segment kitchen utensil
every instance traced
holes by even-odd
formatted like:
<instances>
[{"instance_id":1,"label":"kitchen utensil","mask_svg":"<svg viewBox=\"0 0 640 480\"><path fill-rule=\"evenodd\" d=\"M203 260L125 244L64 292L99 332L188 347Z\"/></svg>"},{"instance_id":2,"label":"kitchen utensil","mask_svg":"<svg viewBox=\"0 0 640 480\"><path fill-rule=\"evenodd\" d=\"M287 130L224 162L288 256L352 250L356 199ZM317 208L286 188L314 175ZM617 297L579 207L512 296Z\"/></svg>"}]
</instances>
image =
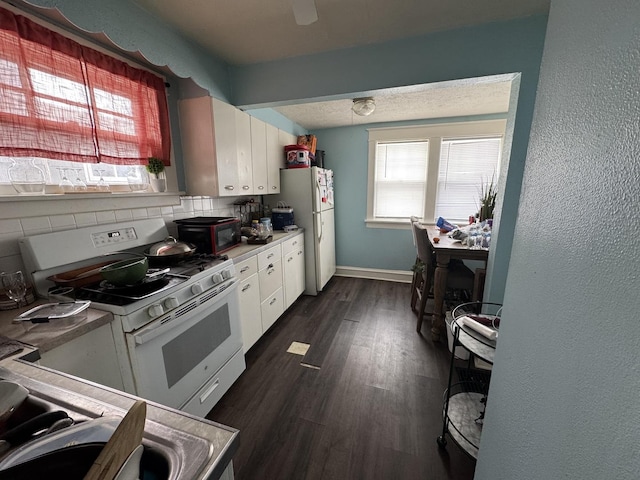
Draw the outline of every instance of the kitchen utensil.
<instances>
[{"instance_id":1,"label":"kitchen utensil","mask_svg":"<svg viewBox=\"0 0 640 480\"><path fill-rule=\"evenodd\" d=\"M33 323L45 323L57 319L65 318L76 315L89 308L91 301L74 301L72 302L43 304L35 307L25 312L13 319L13 323L19 323L25 321L29 321Z\"/></svg>"},{"instance_id":2,"label":"kitchen utensil","mask_svg":"<svg viewBox=\"0 0 640 480\"><path fill-rule=\"evenodd\" d=\"M177 261L191 256L196 250L196 246L190 243L180 241L171 236L166 238L163 242L156 243L144 252L146 256L152 259L157 259L168 262Z\"/></svg>"},{"instance_id":3,"label":"kitchen utensil","mask_svg":"<svg viewBox=\"0 0 640 480\"><path fill-rule=\"evenodd\" d=\"M117 261L115 260L106 261L80 268L60 273L47 277L47 280L54 282L57 285L61 287L69 287L78 288L87 285L97 283L103 279L100 271L102 267L115 263Z\"/></svg>"},{"instance_id":4,"label":"kitchen utensil","mask_svg":"<svg viewBox=\"0 0 640 480\"><path fill-rule=\"evenodd\" d=\"M140 445L136 447L126 460L116 475L114 480L139 480L140 466L141 459L144 451L144 445Z\"/></svg>"},{"instance_id":5,"label":"kitchen utensil","mask_svg":"<svg viewBox=\"0 0 640 480\"><path fill-rule=\"evenodd\" d=\"M2 425L22 402L27 398L29 391L23 386L13 382L5 381L0 381L0 425Z\"/></svg>"},{"instance_id":6,"label":"kitchen utensil","mask_svg":"<svg viewBox=\"0 0 640 480\"><path fill-rule=\"evenodd\" d=\"M112 284L117 286L130 285L134 285L143 279L147 273L149 261L147 257L137 257L133 259L127 259L119 261L103 267L100 269L100 273L103 278Z\"/></svg>"},{"instance_id":7,"label":"kitchen utensil","mask_svg":"<svg viewBox=\"0 0 640 480\"><path fill-rule=\"evenodd\" d=\"M134 450L141 444L146 416L146 402L138 399L129 410L111 437L83 480L112 480L119 471Z\"/></svg>"},{"instance_id":8,"label":"kitchen utensil","mask_svg":"<svg viewBox=\"0 0 640 480\"><path fill-rule=\"evenodd\" d=\"M92 444L99 442L104 446L114 433L120 422L120 417L111 416L107 417L101 417L88 421L81 422L54 432L49 432L41 438L36 439L15 449L0 461L0 469L5 469L31 460L69 445ZM57 420L50 425L49 429L55 428L60 425ZM88 472L90 466L83 473Z\"/></svg>"},{"instance_id":9,"label":"kitchen utensil","mask_svg":"<svg viewBox=\"0 0 640 480\"><path fill-rule=\"evenodd\" d=\"M0 471L0 480L30 480L40 478L63 478L67 480L81 480L105 446L105 443L88 443L77 445L70 445L41 455L28 461L8 467Z\"/></svg>"},{"instance_id":10,"label":"kitchen utensil","mask_svg":"<svg viewBox=\"0 0 640 480\"><path fill-rule=\"evenodd\" d=\"M26 421L1 435L0 436L0 453L3 453L14 447L31 439L34 434L42 430L48 429L51 425L57 421L68 417L66 412L60 410L56 411L46 412Z\"/></svg>"}]
</instances>

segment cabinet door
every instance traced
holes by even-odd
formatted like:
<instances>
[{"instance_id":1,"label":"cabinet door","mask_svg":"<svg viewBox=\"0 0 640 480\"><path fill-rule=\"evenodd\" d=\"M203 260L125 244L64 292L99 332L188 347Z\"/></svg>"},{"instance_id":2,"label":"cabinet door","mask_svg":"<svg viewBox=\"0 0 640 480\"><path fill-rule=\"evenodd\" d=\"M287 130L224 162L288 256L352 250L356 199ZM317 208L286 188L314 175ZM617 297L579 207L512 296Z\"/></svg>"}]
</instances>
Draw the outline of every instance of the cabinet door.
<instances>
[{"instance_id":1,"label":"cabinet door","mask_svg":"<svg viewBox=\"0 0 640 480\"><path fill-rule=\"evenodd\" d=\"M251 149L253 169L253 182L254 194L262 195L270 193L276 193L270 191L268 185L267 156L267 142L266 133L267 135L266 123L254 117L251 117Z\"/></svg>"},{"instance_id":2,"label":"cabinet door","mask_svg":"<svg viewBox=\"0 0 640 480\"><path fill-rule=\"evenodd\" d=\"M280 140L279 130L275 127L269 124L265 124L266 148L267 187L268 193L273 194L280 193L280 169L285 168L284 145Z\"/></svg>"},{"instance_id":3,"label":"cabinet door","mask_svg":"<svg viewBox=\"0 0 640 480\"><path fill-rule=\"evenodd\" d=\"M261 315L261 303L259 287L259 279L257 274L254 274L249 277L240 283L239 287L240 307L240 316L243 345L243 352L246 353L255 342L260 338L263 333Z\"/></svg>"},{"instance_id":4,"label":"cabinet door","mask_svg":"<svg viewBox=\"0 0 640 480\"><path fill-rule=\"evenodd\" d=\"M236 108L217 99L213 99L214 133L217 164L218 181L220 196L234 196L241 195L240 184L238 172L236 129ZM185 165L186 171L189 165Z\"/></svg>"},{"instance_id":5,"label":"cabinet door","mask_svg":"<svg viewBox=\"0 0 640 480\"><path fill-rule=\"evenodd\" d=\"M253 182L251 140L251 117L246 113L234 107L235 113L236 139L238 180L240 187L239 195L252 194L254 191Z\"/></svg>"},{"instance_id":6,"label":"cabinet door","mask_svg":"<svg viewBox=\"0 0 640 480\"><path fill-rule=\"evenodd\" d=\"M276 320L281 316L284 311L283 298L283 291L281 287L267 297L267 299L263 301L261 305L262 327L264 332L275 323Z\"/></svg>"},{"instance_id":7,"label":"cabinet door","mask_svg":"<svg viewBox=\"0 0 640 480\"><path fill-rule=\"evenodd\" d=\"M290 243L295 244L295 248L284 255L283 260L283 273L284 295L284 308L286 309L292 305L303 292L305 288L304 244L302 241L303 236L301 235L295 241Z\"/></svg>"},{"instance_id":8,"label":"cabinet door","mask_svg":"<svg viewBox=\"0 0 640 480\"><path fill-rule=\"evenodd\" d=\"M282 287L282 280L283 276L282 271L282 260L279 258L258 272L260 284L261 299L264 300L276 290Z\"/></svg>"},{"instance_id":9,"label":"cabinet door","mask_svg":"<svg viewBox=\"0 0 640 480\"><path fill-rule=\"evenodd\" d=\"M219 186L218 179L216 149L214 131L214 117L212 101L207 97L182 100L178 101L183 152L184 169L187 191L188 195L196 195L219 196Z\"/></svg>"}]
</instances>

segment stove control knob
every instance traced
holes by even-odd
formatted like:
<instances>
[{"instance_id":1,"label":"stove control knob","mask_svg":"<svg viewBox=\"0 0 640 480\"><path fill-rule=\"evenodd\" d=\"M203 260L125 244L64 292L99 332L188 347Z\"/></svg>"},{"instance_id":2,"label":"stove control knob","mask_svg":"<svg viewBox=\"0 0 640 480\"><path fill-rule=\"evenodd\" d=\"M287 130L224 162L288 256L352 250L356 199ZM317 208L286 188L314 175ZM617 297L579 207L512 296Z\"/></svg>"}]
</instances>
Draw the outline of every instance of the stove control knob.
<instances>
[{"instance_id":1,"label":"stove control knob","mask_svg":"<svg viewBox=\"0 0 640 480\"><path fill-rule=\"evenodd\" d=\"M218 284L222 282L224 279L222 274L220 273L214 273L211 278L214 284Z\"/></svg>"},{"instance_id":2,"label":"stove control knob","mask_svg":"<svg viewBox=\"0 0 640 480\"><path fill-rule=\"evenodd\" d=\"M197 295L203 292L203 287L199 284L201 283L196 283L192 285L191 290L193 294Z\"/></svg>"},{"instance_id":3,"label":"stove control knob","mask_svg":"<svg viewBox=\"0 0 640 480\"><path fill-rule=\"evenodd\" d=\"M221 272L224 279L230 279L232 276L231 271L228 269L226 269Z\"/></svg>"},{"instance_id":4,"label":"stove control knob","mask_svg":"<svg viewBox=\"0 0 640 480\"><path fill-rule=\"evenodd\" d=\"M164 312L162 305L158 304L152 304L147 310L150 317L153 318L157 317L163 314Z\"/></svg>"},{"instance_id":5,"label":"stove control knob","mask_svg":"<svg viewBox=\"0 0 640 480\"><path fill-rule=\"evenodd\" d=\"M177 308L179 305L179 300L175 297L168 297L163 303L165 307L165 308L170 309Z\"/></svg>"}]
</instances>

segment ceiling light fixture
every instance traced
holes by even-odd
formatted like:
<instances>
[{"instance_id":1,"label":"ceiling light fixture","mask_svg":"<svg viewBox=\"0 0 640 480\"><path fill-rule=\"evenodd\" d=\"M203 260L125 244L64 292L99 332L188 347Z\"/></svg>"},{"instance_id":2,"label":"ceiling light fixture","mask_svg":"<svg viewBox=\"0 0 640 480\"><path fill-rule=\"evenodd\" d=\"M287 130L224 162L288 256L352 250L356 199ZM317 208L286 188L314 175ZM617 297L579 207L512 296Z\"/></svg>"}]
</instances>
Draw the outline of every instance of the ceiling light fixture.
<instances>
[{"instance_id":1,"label":"ceiling light fixture","mask_svg":"<svg viewBox=\"0 0 640 480\"><path fill-rule=\"evenodd\" d=\"M364 97L362 98L357 98L353 100L352 111L356 114L362 116L367 116L373 113L376 107L374 99L371 97Z\"/></svg>"}]
</instances>

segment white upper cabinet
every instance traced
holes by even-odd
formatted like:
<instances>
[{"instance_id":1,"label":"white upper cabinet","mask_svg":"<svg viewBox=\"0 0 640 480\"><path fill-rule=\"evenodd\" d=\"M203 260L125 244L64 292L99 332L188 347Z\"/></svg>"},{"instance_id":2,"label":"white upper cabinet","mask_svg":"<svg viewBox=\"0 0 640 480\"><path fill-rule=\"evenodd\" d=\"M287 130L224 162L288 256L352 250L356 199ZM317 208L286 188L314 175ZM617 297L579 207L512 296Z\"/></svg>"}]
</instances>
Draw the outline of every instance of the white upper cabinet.
<instances>
[{"instance_id":1,"label":"white upper cabinet","mask_svg":"<svg viewBox=\"0 0 640 480\"><path fill-rule=\"evenodd\" d=\"M236 142L238 181L239 179L240 190L237 194L245 195L246 194L254 194L252 159L251 120L251 117L246 113L234 107L235 112Z\"/></svg>"},{"instance_id":2,"label":"white upper cabinet","mask_svg":"<svg viewBox=\"0 0 640 480\"><path fill-rule=\"evenodd\" d=\"M280 193L280 169L285 167L284 154L284 146L296 142L296 136L280 130L273 126L253 117L231 105L210 97L191 98L178 101L187 195L219 196L262 195Z\"/></svg>"},{"instance_id":3,"label":"white upper cabinet","mask_svg":"<svg viewBox=\"0 0 640 480\"><path fill-rule=\"evenodd\" d=\"M280 169L285 167L284 146L287 145L280 142L280 130L269 124L265 124L266 136L266 157L267 179L267 193L271 194L280 193Z\"/></svg>"},{"instance_id":4,"label":"white upper cabinet","mask_svg":"<svg viewBox=\"0 0 640 480\"><path fill-rule=\"evenodd\" d=\"M251 117L251 138L253 170L253 181L254 193L261 195L271 193L268 188L267 146L267 124L264 122L254 117Z\"/></svg>"}]
</instances>

